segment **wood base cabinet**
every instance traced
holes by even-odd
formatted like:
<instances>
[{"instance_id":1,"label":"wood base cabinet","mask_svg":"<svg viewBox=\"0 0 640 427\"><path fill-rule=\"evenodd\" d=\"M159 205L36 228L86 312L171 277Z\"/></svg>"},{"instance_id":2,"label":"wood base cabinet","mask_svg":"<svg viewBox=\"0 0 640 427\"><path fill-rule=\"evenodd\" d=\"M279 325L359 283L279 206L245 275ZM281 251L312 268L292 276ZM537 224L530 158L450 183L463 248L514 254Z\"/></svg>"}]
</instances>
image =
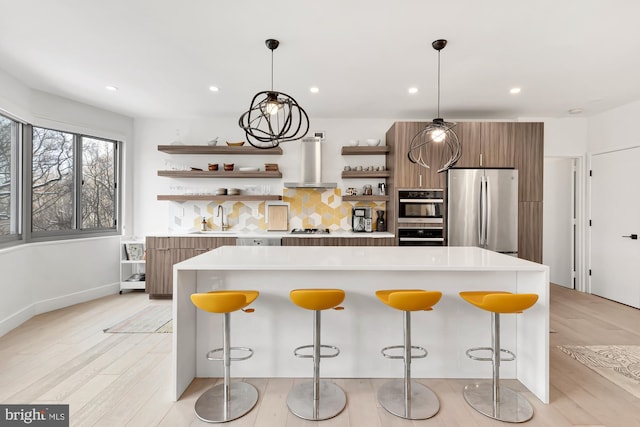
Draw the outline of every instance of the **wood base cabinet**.
<instances>
[{"instance_id":1,"label":"wood base cabinet","mask_svg":"<svg viewBox=\"0 0 640 427\"><path fill-rule=\"evenodd\" d=\"M150 299L172 298L173 290L173 265L221 246L236 245L236 237L146 237L147 253L146 289Z\"/></svg>"}]
</instances>

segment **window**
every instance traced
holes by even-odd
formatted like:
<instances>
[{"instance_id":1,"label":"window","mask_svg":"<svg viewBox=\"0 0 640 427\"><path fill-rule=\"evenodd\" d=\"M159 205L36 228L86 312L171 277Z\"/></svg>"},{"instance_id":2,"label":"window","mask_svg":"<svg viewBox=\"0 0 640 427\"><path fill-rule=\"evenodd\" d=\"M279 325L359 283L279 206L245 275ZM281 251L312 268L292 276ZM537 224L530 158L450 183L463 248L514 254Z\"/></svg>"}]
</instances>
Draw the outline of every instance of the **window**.
<instances>
[{"instance_id":1,"label":"window","mask_svg":"<svg viewBox=\"0 0 640 427\"><path fill-rule=\"evenodd\" d=\"M86 232L116 231L118 213L117 176L117 142L50 129L33 127L32 142L32 163L31 228L33 236L58 235Z\"/></svg>"},{"instance_id":2,"label":"window","mask_svg":"<svg viewBox=\"0 0 640 427\"><path fill-rule=\"evenodd\" d=\"M20 124L10 118L0 115L0 240L8 240L17 237L20 231L19 210L19 196L20 192L19 179L19 150Z\"/></svg>"},{"instance_id":3,"label":"window","mask_svg":"<svg viewBox=\"0 0 640 427\"><path fill-rule=\"evenodd\" d=\"M81 137L82 160L82 187L81 196L82 214L81 229L96 229L113 228L116 223L116 204L117 198L115 177L116 173L116 146L114 142L105 140L87 137Z\"/></svg>"},{"instance_id":4,"label":"window","mask_svg":"<svg viewBox=\"0 0 640 427\"><path fill-rule=\"evenodd\" d=\"M73 134L41 128L33 127L32 185L32 232L36 233L44 231L71 230L73 226L74 212L73 200L74 188L74 165Z\"/></svg>"}]
</instances>

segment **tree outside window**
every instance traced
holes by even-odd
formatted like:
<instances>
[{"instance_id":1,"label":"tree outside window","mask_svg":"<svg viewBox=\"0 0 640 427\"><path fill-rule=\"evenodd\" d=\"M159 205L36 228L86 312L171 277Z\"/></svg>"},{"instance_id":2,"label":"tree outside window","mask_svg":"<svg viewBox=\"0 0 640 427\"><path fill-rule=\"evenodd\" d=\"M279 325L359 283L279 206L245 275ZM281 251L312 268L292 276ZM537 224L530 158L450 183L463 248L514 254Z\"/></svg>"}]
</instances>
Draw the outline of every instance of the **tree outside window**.
<instances>
[{"instance_id":1,"label":"tree outside window","mask_svg":"<svg viewBox=\"0 0 640 427\"><path fill-rule=\"evenodd\" d=\"M81 229L98 229L111 228L115 226L116 199L115 176L115 144L110 141L87 137L82 137L82 189L81 194L82 214Z\"/></svg>"},{"instance_id":2,"label":"tree outside window","mask_svg":"<svg viewBox=\"0 0 640 427\"><path fill-rule=\"evenodd\" d=\"M73 134L47 129L33 127L32 187L32 232L67 230L73 229L74 210L73 199L74 189Z\"/></svg>"},{"instance_id":3,"label":"tree outside window","mask_svg":"<svg viewBox=\"0 0 640 427\"><path fill-rule=\"evenodd\" d=\"M9 236L18 232L17 227L18 222L17 213L17 194L18 188L16 174L17 176L17 153L18 123L4 116L0 116L0 236Z\"/></svg>"},{"instance_id":4,"label":"tree outside window","mask_svg":"<svg viewBox=\"0 0 640 427\"><path fill-rule=\"evenodd\" d=\"M71 230L115 230L117 213L116 166L116 142L48 129L33 127L32 186L32 233Z\"/></svg>"}]
</instances>

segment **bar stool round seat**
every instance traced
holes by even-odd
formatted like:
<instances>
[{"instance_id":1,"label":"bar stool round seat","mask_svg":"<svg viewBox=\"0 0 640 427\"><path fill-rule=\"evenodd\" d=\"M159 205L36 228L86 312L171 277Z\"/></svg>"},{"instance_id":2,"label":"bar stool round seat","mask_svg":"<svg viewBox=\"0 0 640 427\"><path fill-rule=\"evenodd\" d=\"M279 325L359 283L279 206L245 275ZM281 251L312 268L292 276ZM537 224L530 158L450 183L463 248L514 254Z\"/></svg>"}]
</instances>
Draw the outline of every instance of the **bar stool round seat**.
<instances>
[{"instance_id":1,"label":"bar stool round seat","mask_svg":"<svg viewBox=\"0 0 640 427\"><path fill-rule=\"evenodd\" d=\"M319 370L321 358L332 358L338 356L339 352L338 347L320 344L321 332L321 311L331 309L341 310L340 305L345 297L345 292L340 289L295 289L290 292L290 298L293 303L300 307L314 312L313 344L298 347L293 351L296 357L313 359L314 369L313 380L299 384L292 388L287 397L287 405L290 411L299 418L316 421L325 420L337 416L346 407L346 396L343 390L333 382L326 380L321 380ZM326 353L321 355L321 350L330 350ZM313 350L310 354L303 350Z\"/></svg>"},{"instance_id":2,"label":"bar stool round seat","mask_svg":"<svg viewBox=\"0 0 640 427\"><path fill-rule=\"evenodd\" d=\"M220 423L234 420L241 417L250 411L258 401L258 391L253 385L240 381L230 382L230 369L231 361L246 360L254 354L252 349L244 347L230 347L230 312L241 310L252 313L253 309L244 309L258 297L259 292L251 290L233 290L191 294L191 301L198 308L204 311L212 313L223 314L223 347L212 350L207 353L207 359L217 361L224 361L224 382L215 386L204 392L197 400L195 404L195 412L198 418L205 422ZM232 357L233 350L242 355Z\"/></svg>"},{"instance_id":3,"label":"bar stool round seat","mask_svg":"<svg viewBox=\"0 0 640 427\"><path fill-rule=\"evenodd\" d=\"M415 420L431 418L438 413L440 406L438 397L430 388L411 380L411 360L415 358L426 358L428 351L422 347L411 345L411 311L430 311L435 304L440 300L442 293L438 291L431 291L411 289L376 290L376 296L385 304L395 309L403 311L404 321L404 344L382 348L381 352L384 357L392 359L403 359L405 368L403 379L389 381L382 385L378 391L378 400L384 409L396 416L406 419ZM402 349L402 355L393 355L391 351Z\"/></svg>"},{"instance_id":4,"label":"bar stool round seat","mask_svg":"<svg viewBox=\"0 0 640 427\"><path fill-rule=\"evenodd\" d=\"M474 360L493 362L493 374L491 382L482 382L466 385L463 392L466 402L477 411L490 418L506 422L518 423L527 421L533 417L533 408L526 398L519 393L505 386L500 385L499 369L501 362L515 360L515 353L500 347L500 314L518 314L531 307L538 301L538 294L516 294L500 291L468 291L458 294L467 302L479 308L490 312L492 321L492 346L472 348L466 351L468 357ZM479 351L489 351L492 357L481 357L474 354Z\"/></svg>"}]
</instances>

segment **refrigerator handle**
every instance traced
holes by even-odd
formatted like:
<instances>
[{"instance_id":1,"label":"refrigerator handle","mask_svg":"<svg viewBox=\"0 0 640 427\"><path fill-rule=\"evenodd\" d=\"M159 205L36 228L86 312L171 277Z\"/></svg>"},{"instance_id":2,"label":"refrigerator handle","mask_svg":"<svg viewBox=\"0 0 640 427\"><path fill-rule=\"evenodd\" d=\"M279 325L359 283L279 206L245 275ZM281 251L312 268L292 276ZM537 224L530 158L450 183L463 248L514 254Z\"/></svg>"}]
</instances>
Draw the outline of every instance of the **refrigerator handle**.
<instances>
[{"instance_id":1,"label":"refrigerator handle","mask_svg":"<svg viewBox=\"0 0 640 427\"><path fill-rule=\"evenodd\" d=\"M483 245L483 241L484 219L484 196L483 198L484 190L484 178L482 175L480 178L480 191L479 195L478 224L477 231L478 229L478 244L481 248Z\"/></svg>"},{"instance_id":2,"label":"refrigerator handle","mask_svg":"<svg viewBox=\"0 0 640 427\"><path fill-rule=\"evenodd\" d=\"M485 195L485 207L486 211L484 216L485 218L485 229L484 242L485 246L488 246L489 227L491 223L491 198L490 196L491 188L489 180L489 177L485 177L485 188L486 186Z\"/></svg>"}]
</instances>

